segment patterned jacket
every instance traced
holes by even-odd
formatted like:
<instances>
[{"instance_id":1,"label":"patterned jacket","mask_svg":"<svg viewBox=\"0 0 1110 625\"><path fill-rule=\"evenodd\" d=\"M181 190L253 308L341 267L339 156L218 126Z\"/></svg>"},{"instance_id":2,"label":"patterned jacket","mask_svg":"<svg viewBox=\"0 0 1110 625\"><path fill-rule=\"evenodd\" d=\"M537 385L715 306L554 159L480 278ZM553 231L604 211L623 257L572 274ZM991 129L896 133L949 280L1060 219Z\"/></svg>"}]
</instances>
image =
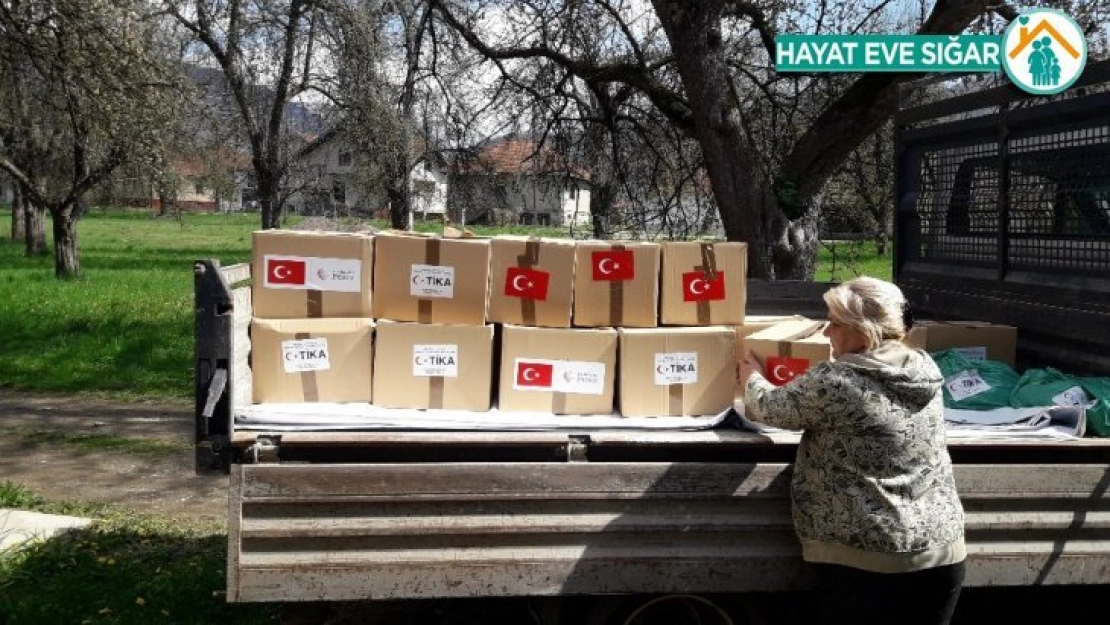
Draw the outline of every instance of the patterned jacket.
<instances>
[{"instance_id":1,"label":"patterned jacket","mask_svg":"<svg viewBox=\"0 0 1110 625\"><path fill-rule=\"evenodd\" d=\"M909 348L899 341L887 341L874 351L848 355L815 367L785 386L776 387L757 373L747 381L745 404L747 417L777 427L803 431L795 462L792 490L794 524L807 561L837 564L878 572L906 572L961 562L965 558L963 510L956 491L943 423L942 375L933 360L923 351Z\"/></svg>"}]
</instances>

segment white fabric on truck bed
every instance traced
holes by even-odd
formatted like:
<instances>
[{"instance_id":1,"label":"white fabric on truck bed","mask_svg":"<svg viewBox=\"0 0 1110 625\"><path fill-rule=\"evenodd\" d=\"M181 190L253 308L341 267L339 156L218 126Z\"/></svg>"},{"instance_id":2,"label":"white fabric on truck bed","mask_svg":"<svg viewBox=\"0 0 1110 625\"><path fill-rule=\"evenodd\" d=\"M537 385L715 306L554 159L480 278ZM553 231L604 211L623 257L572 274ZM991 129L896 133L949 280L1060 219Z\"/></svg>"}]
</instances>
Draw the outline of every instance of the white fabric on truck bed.
<instances>
[{"instance_id":1,"label":"white fabric on truck bed","mask_svg":"<svg viewBox=\"0 0 1110 625\"><path fill-rule=\"evenodd\" d=\"M423 430L532 431L571 429L702 430L717 427L728 417L730 409L715 415L677 417L669 416L628 418L618 415L558 415L536 412L502 412L496 409L485 412L458 410L430 410L386 408L363 403L266 403L242 407L235 410L235 429L243 430L314 431L333 430L379 430L390 429Z\"/></svg>"}]
</instances>

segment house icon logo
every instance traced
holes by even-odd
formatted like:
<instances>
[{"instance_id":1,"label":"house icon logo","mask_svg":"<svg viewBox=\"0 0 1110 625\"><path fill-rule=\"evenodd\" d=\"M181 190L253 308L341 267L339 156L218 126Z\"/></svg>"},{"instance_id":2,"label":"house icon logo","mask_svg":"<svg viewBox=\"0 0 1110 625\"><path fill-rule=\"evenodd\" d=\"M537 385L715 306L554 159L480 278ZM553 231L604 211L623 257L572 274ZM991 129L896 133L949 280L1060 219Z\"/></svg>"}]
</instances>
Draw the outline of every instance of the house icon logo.
<instances>
[{"instance_id":1,"label":"house icon logo","mask_svg":"<svg viewBox=\"0 0 1110 625\"><path fill-rule=\"evenodd\" d=\"M1021 89L1032 94L1045 95L1060 93L1073 84L1083 71L1087 58L1087 45L1082 30L1074 19L1064 13L1051 9L1033 9L1023 13L1007 27L1002 40L1002 66L1009 78Z\"/></svg>"}]
</instances>

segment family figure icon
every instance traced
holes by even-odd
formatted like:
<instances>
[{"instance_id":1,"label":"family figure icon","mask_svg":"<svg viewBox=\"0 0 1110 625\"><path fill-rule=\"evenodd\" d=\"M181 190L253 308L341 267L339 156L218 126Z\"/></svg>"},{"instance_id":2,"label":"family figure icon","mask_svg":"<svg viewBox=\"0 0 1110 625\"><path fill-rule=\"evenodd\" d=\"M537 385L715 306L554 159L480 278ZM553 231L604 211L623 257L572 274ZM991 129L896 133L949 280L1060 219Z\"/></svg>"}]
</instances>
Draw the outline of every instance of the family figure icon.
<instances>
[{"instance_id":1,"label":"family figure icon","mask_svg":"<svg viewBox=\"0 0 1110 625\"><path fill-rule=\"evenodd\" d=\"M1049 36L1045 36L1032 43L1033 52L1029 56L1030 71L1033 86L1054 86L1059 83L1061 70L1057 56L1051 45L1053 39Z\"/></svg>"}]
</instances>

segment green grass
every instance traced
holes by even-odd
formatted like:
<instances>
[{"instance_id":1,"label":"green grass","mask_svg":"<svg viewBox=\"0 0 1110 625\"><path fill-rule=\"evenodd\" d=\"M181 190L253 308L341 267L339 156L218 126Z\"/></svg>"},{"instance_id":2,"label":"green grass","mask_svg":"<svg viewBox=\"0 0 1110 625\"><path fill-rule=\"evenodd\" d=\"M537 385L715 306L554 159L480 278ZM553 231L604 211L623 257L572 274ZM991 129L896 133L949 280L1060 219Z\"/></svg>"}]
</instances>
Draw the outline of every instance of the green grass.
<instances>
[{"instance_id":1,"label":"green grass","mask_svg":"<svg viewBox=\"0 0 1110 625\"><path fill-rule=\"evenodd\" d=\"M155 218L144 212L95 212L78 223L78 243L83 275L70 281L54 278L52 254L28 259L21 244L5 237L0 247L0 368L0 385L33 390L62 392L95 391L111 395L188 396L192 383L192 265L197 258L214 257L226 262L245 261L250 255L250 232L258 227L258 215L184 215L182 219ZM10 223L10 211L0 211L0 223Z\"/></svg>"},{"instance_id":2,"label":"green grass","mask_svg":"<svg viewBox=\"0 0 1110 625\"><path fill-rule=\"evenodd\" d=\"M889 244L885 255L879 256L876 251L876 244L872 241L831 241L821 243L818 253L817 267L814 278L815 281L829 281L840 282L864 275L887 280L892 280L893 266Z\"/></svg>"},{"instance_id":3,"label":"green grass","mask_svg":"<svg viewBox=\"0 0 1110 625\"><path fill-rule=\"evenodd\" d=\"M0 485L0 505L56 513L80 514L97 518L92 525L16 550L0 552L0 622L7 625L74 624L141 624L154 623L247 625L278 622L279 608L271 604L229 604L212 591L226 587L226 533L216 522L184 524L172 519L117 510L106 506L66 508L47 503L23 488L6 482Z\"/></svg>"},{"instance_id":4,"label":"green grass","mask_svg":"<svg viewBox=\"0 0 1110 625\"><path fill-rule=\"evenodd\" d=\"M31 259L24 256L23 243L0 237L0 387L49 392L88 392L120 398L149 397L187 398L191 395L193 370L192 265L197 258L216 258L225 264L247 261L250 253L250 233L259 227L258 214L212 215L185 214L179 219L151 216L149 212L95 209L77 224L82 276L69 281L54 278L52 253ZM839 242L822 244L815 280L842 280L863 274L890 279L890 256L878 257L871 242ZM558 236L562 231L556 228L519 227L505 228L473 227L472 231L482 236L507 233ZM443 227L437 221L417 222L417 230L431 232ZM10 224L10 209L0 209L0 226Z\"/></svg>"}]
</instances>

